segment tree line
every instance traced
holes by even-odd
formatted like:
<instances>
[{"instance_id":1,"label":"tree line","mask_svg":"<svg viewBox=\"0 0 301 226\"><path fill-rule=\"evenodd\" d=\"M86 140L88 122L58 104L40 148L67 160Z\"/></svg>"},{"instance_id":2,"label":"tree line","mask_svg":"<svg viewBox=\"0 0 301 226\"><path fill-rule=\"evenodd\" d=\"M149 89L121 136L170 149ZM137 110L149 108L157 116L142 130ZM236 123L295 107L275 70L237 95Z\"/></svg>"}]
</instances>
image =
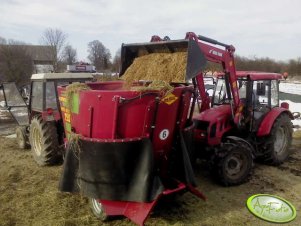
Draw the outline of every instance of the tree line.
<instances>
[{"instance_id":1,"label":"tree line","mask_svg":"<svg viewBox=\"0 0 301 226\"><path fill-rule=\"evenodd\" d=\"M28 44L21 41L11 40L7 40L0 36L0 82L8 82L15 81L19 86L27 84L34 70L34 64L32 56L28 50ZM51 63L51 71L56 72L62 72L66 71L66 65L70 65L78 63L77 50L67 41L68 35L59 29L48 28L42 33L40 44L50 47L43 53ZM87 44L87 48L88 54L87 58L91 64L95 66L97 71L102 72L118 72L120 65L120 49L115 55L113 59L109 49L99 40L93 40Z\"/></svg>"},{"instance_id":2,"label":"tree line","mask_svg":"<svg viewBox=\"0 0 301 226\"><path fill-rule=\"evenodd\" d=\"M0 36L0 81L14 81L21 85L29 81L29 79L34 70L33 60L31 55L26 51L26 43L14 40L6 40ZM68 43L68 35L59 29L48 28L43 33L41 37L41 44L50 47L48 52L46 53L52 64L52 68L54 72L61 72L66 70L66 65L74 64L78 62L77 51L72 45ZM279 73L287 72L291 78L291 76L301 76L301 57L285 61L278 61L270 58L266 58L235 56L236 70L244 70L263 71ZM98 72L118 72L120 67L120 48L113 58L109 49L99 40L92 40L87 45L88 57L89 63L93 64ZM208 70L215 71L221 70L220 66L208 63Z\"/></svg>"}]
</instances>

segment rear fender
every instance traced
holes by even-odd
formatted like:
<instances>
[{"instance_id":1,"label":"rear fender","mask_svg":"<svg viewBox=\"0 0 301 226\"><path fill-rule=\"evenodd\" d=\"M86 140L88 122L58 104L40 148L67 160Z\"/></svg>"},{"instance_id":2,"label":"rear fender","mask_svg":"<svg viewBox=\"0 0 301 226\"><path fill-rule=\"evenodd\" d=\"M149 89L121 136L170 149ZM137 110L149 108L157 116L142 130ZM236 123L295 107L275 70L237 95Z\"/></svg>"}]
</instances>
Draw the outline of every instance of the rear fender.
<instances>
[{"instance_id":1,"label":"rear fender","mask_svg":"<svg viewBox=\"0 0 301 226\"><path fill-rule=\"evenodd\" d=\"M54 111L54 112L50 114L46 111L43 111L42 114L41 114L44 121L59 121L61 118L60 112L58 111ZM69 120L70 122L70 119Z\"/></svg>"},{"instance_id":2,"label":"rear fender","mask_svg":"<svg viewBox=\"0 0 301 226\"><path fill-rule=\"evenodd\" d=\"M259 137L269 135L273 125L276 119L282 114L288 114L288 115L291 119L295 119L294 118L291 112L288 110L284 108L278 107L274 108L265 116L265 117L261 123L257 132L257 136Z\"/></svg>"}]
</instances>

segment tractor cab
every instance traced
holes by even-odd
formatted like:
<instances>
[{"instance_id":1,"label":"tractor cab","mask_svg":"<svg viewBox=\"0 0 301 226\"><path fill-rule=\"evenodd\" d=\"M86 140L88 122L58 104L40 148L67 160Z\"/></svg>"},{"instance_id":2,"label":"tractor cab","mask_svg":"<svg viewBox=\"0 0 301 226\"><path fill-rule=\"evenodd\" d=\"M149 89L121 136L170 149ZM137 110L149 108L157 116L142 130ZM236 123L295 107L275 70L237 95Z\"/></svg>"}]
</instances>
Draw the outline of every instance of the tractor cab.
<instances>
[{"instance_id":1,"label":"tractor cab","mask_svg":"<svg viewBox=\"0 0 301 226\"><path fill-rule=\"evenodd\" d=\"M237 85L239 89L239 96L242 101L248 101L253 108L257 108L261 106L265 106L271 108L279 106L279 82L283 75L274 73L259 72L237 71ZM224 78L223 74L219 74L215 88L213 97L212 101L212 105L218 105L226 103L229 103L229 98L226 91L226 82Z\"/></svg>"},{"instance_id":2,"label":"tractor cab","mask_svg":"<svg viewBox=\"0 0 301 226\"><path fill-rule=\"evenodd\" d=\"M60 119L59 104L57 92L57 87L59 86L68 85L75 82L81 82L92 81L93 77L91 73L46 73L42 74L33 74L31 78L31 84L29 106L30 111L30 115L33 116L37 114L41 114L43 119L46 121L51 121L55 120L56 121Z\"/></svg>"},{"instance_id":3,"label":"tractor cab","mask_svg":"<svg viewBox=\"0 0 301 226\"><path fill-rule=\"evenodd\" d=\"M40 114L45 121L58 121L60 118L59 108L58 103L57 86L63 85L67 85L74 82L79 82L92 81L93 77L91 73L44 73L40 74L33 74L31 78L31 82L29 86L28 97L24 96L23 90L19 90L14 82L5 83L0 87L2 87L5 99L5 104L7 108L10 112L18 124L22 126L29 125L32 117L38 114Z\"/></svg>"},{"instance_id":4,"label":"tractor cab","mask_svg":"<svg viewBox=\"0 0 301 226\"><path fill-rule=\"evenodd\" d=\"M15 83L3 83L0 88L3 90L6 108L8 109L19 126L16 128L17 140L19 147L23 149L31 146L31 147L35 161L40 165L51 165L58 161L61 157L61 147L64 142L64 134L57 90L57 86L67 85L76 82L82 82L92 81L93 77L92 73L44 73L40 74L33 74L31 78L29 98L25 101L22 95L19 91Z\"/></svg>"},{"instance_id":5,"label":"tractor cab","mask_svg":"<svg viewBox=\"0 0 301 226\"><path fill-rule=\"evenodd\" d=\"M239 90L239 94L240 100L244 105L244 116L246 120L250 123L250 131L257 131L259 126L262 121L264 117L272 108L279 107L279 82L283 75L274 73L260 72L238 71L237 74L237 86ZM230 104L231 97L229 98L226 89L226 82L224 78L223 74L219 74L216 86L214 92L212 100L212 106L224 105L225 104Z\"/></svg>"}]
</instances>

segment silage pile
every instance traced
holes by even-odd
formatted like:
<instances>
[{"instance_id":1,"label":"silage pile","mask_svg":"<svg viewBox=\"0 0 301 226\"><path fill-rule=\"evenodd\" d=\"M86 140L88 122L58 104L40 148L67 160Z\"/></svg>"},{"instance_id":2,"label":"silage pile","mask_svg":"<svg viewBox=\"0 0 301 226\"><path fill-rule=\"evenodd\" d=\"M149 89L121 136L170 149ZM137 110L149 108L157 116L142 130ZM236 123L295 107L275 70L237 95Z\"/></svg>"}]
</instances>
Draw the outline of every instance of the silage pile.
<instances>
[{"instance_id":1,"label":"silage pile","mask_svg":"<svg viewBox=\"0 0 301 226\"><path fill-rule=\"evenodd\" d=\"M175 53L154 53L138 57L133 62L122 77L126 82L127 85L130 86L135 82L140 80L156 82L157 86L160 82L163 84L168 84L172 82L179 83L185 82L186 69L187 53L185 52L177 52Z\"/></svg>"}]
</instances>

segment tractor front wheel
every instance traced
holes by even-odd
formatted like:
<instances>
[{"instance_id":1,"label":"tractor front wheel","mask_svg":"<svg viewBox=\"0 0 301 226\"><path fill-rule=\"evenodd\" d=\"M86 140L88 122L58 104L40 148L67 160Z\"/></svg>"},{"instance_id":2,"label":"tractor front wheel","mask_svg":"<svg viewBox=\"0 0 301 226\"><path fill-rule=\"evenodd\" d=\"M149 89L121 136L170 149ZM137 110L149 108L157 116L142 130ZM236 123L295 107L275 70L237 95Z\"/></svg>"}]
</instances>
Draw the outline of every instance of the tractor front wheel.
<instances>
[{"instance_id":1,"label":"tractor front wheel","mask_svg":"<svg viewBox=\"0 0 301 226\"><path fill-rule=\"evenodd\" d=\"M29 148L29 144L26 128L25 126L18 126L16 129L16 137L18 145L20 149L25 149Z\"/></svg>"},{"instance_id":2,"label":"tractor front wheel","mask_svg":"<svg viewBox=\"0 0 301 226\"><path fill-rule=\"evenodd\" d=\"M108 217L105 212L103 206L99 201L98 199L90 198L89 197L89 201L90 207L93 213L96 217L102 221L104 221L108 220Z\"/></svg>"},{"instance_id":3,"label":"tractor front wheel","mask_svg":"<svg viewBox=\"0 0 301 226\"><path fill-rule=\"evenodd\" d=\"M279 165L281 164L289 157L290 153L290 148L292 140L292 134L293 132L292 127L292 123L288 115L286 114L282 114L281 116L276 119L272 128L269 136L265 141L265 145L262 146L267 150L264 150L264 152L263 161L268 164L275 165Z\"/></svg>"},{"instance_id":4,"label":"tractor front wheel","mask_svg":"<svg viewBox=\"0 0 301 226\"><path fill-rule=\"evenodd\" d=\"M42 166L47 165L51 165L55 164L58 160L59 156L59 147L58 143L57 130L55 124L51 122L46 122L42 120L41 116L36 116L31 120L30 131L30 142L33 156L38 165Z\"/></svg>"},{"instance_id":5,"label":"tractor front wheel","mask_svg":"<svg viewBox=\"0 0 301 226\"><path fill-rule=\"evenodd\" d=\"M252 150L248 146L243 143L239 142L231 142L227 141L221 144L220 150L218 150L215 156L215 164L214 166L217 178L220 183L225 186L229 186L238 185L243 183L248 180L252 172L253 168L253 159Z\"/></svg>"}]
</instances>

